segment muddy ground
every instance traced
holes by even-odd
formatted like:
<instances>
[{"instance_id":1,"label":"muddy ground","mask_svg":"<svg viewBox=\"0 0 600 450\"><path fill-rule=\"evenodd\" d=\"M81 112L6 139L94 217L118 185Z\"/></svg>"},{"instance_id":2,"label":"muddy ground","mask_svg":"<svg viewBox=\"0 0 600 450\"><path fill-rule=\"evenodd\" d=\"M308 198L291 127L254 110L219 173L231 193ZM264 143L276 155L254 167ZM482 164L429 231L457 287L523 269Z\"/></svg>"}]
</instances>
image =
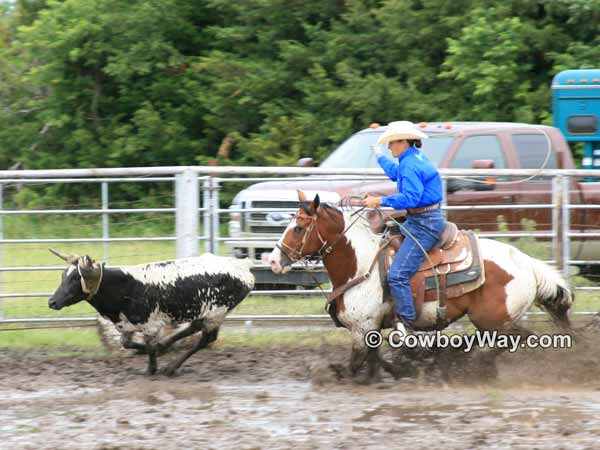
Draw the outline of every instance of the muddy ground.
<instances>
[{"instance_id":1,"label":"muddy ground","mask_svg":"<svg viewBox=\"0 0 600 450\"><path fill-rule=\"evenodd\" d=\"M121 354L102 356L52 356L39 352L31 353L0 352L0 449L220 449L374 449L387 448L415 450L436 448L453 449L482 448L505 449L598 449L600 440L600 339L595 338L566 351L524 351L498 358L498 379L492 380L462 373L446 384L432 368L414 378L395 380L386 374L380 382L364 386L339 377L328 367L331 362L344 362L349 350L344 346L278 349L212 348L195 355L175 378L144 376L146 357Z\"/></svg>"}]
</instances>

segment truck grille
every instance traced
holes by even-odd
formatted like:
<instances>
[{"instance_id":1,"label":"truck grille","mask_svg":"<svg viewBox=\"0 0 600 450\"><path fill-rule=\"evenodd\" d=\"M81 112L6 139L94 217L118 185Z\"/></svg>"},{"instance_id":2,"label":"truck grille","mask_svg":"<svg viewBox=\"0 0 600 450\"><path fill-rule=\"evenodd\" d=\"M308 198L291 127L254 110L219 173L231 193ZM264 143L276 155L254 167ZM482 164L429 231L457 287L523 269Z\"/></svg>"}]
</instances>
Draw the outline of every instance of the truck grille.
<instances>
[{"instance_id":1,"label":"truck grille","mask_svg":"<svg viewBox=\"0 0 600 450\"><path fill-rule=\"evenodd\" d=\"M252 220L261 221L265 221L267 216L267 213L252 212L254 213L250 213L250 219Z\"/></svg>"},{"instance_id":2,"label":"truck grille","mask_svg":"<svg viewBox=\"0 0 600 450\"><path fill-rule=\"evenodd\" d=\"M285 219L278 221L268 220L268 216L272 212L253 212L249 214L248 229L249 232L269 234L282 234L289 223L289 219ZM249 207L254 209L267 208L284 208L289 210L289 212L295 212L299 206L299 201L258 200L251 203Z\"/></svg>"},{"instance_id":3,"label":"truck grille","mask_svg":"<svg viewBox=\"0 0 600 450\"><path fill-rule=\"evenodd\" d=\"M295 210L299 208L299 201L259 201L261 200L252 202L252 208L288 208L292 210Z\"/></svg>"}]
</instances>

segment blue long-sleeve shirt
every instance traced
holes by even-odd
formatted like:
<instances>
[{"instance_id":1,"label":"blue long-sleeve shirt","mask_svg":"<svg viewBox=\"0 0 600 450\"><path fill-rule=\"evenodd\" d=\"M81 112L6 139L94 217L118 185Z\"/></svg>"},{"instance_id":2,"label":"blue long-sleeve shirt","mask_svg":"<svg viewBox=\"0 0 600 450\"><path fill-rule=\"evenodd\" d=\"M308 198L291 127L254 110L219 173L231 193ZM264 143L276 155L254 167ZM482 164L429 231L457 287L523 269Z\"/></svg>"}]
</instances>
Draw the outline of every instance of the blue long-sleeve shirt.
<instances>
[{"instance_id":1,"label":"blue long-sleeve shirt","mask_svg":"<svg viewBox=\"0 0 600 450\"><path fill-rule=\"evenodd\" d=\"M398 193L381 197L381 205L391 207L399 210L424 207L440 202L443 198L441 178L437 169L425 155L412 145L398 159L397 164L391 159L383 155L378 157L378 162L390 179L397 182Z\"/></svg>"}]
</instances>

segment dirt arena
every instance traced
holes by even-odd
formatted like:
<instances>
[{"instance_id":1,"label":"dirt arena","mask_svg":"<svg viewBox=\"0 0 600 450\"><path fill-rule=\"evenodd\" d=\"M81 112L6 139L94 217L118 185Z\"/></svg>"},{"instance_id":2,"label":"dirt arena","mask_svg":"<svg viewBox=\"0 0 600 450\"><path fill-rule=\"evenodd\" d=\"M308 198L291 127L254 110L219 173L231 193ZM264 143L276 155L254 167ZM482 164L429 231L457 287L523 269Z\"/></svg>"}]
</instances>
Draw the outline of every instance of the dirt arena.
<instances>
[{"instance_id":1,"label":"dirt arena","mask_svg":"<svg viewBox=\"0 0 600 450\"><path fill-rule=\"evenodd\" d=\"M600 438L600 337L595 332L569 350L521 351L498 358L498 379L486 380L463 373L447 384L435 373L420 371L416 378L395 380L384 374L382 381L369 385L360 385L339 377L328 367L331 362L344 362L349 348L331 345L312 348L264 349L208 349L194 356L175 378L144 376L146 357L120 354L97 357L71 356L47 356L43 352L29 353L0 352L0 374L2 382L0 401L0 449L7 449L216 449L357 449L404 448L413 450L437 448L452 449L480 448L503 449L596 449Z\"/></svg>"}]
</instances>

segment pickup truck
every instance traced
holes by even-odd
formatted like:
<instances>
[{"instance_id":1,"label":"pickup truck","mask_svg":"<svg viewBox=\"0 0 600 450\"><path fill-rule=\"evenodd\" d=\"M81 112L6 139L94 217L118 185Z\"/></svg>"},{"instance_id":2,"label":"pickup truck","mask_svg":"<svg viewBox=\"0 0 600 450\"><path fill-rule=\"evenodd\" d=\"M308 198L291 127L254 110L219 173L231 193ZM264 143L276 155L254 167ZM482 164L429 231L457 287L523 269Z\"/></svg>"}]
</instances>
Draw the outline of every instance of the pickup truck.
<instances>
[{"instance_id":1,"label":"pickup truck","mask_svg":"<svg viewBox=\"0 0 600 450\"><path fill-rule=\"evenodd\" d=\"M460 168L535 169L541 167L547 155L548 141L542 130L546 133L551 143L551 153L545 169L570 169L576 167L569 147L560 131L554 127L513 123L483 122L419 123L430 138L423 141L422 151L440 168ZM289 208L291 214L297 207L297 189L303 189L309 198L318 192L323 201L336 203L343 196L364 194L385 195L395 192L395 183L381 179L348 180L338 176L334 182L315 175L313 181L278 181L257 183L238 193L233 200L232 208ZM446 201L448 206L461 205L491 205L548 204L552 202L552 180L546 177L538 177L526 182L517 184L478 184L456 179L448 179L446 185ZM232 254L240 258L249 257L263 263L290 220L290 214L285 212L231 213L229 231L232 241L227 244ZM447 219L456 223L460 228L475 229L482 231L498 231L498 216L502 216L509 230L522 230L522 219L534 220L537 231L552 231L552 209L515 209L502 208L493 210L447 210ZM359 131L346 140L319 165L324 168L377 168L378 164L371 147L386 127L373 124L369 128ZM570 201L575 204L600 204L600 182L580 182L572 178L570 190ZM585 261L600 260L600 240L571 240L571 259ZM571 214L571 230L581 231L585 226L600 225L600 209L574 209ZM259 277L264 283L282 283L308 286L316 283L314 274L308 277L299 270L290 272L287 279L280 275L271 279ZM584 274L600 274L600 265L585 264L579 267ZM255 237L273 237L273 242L255 241ZM319 282L327 281L320 273ZM498 176L497 181L508 180Z\"/></svg>"}]
</instances>

